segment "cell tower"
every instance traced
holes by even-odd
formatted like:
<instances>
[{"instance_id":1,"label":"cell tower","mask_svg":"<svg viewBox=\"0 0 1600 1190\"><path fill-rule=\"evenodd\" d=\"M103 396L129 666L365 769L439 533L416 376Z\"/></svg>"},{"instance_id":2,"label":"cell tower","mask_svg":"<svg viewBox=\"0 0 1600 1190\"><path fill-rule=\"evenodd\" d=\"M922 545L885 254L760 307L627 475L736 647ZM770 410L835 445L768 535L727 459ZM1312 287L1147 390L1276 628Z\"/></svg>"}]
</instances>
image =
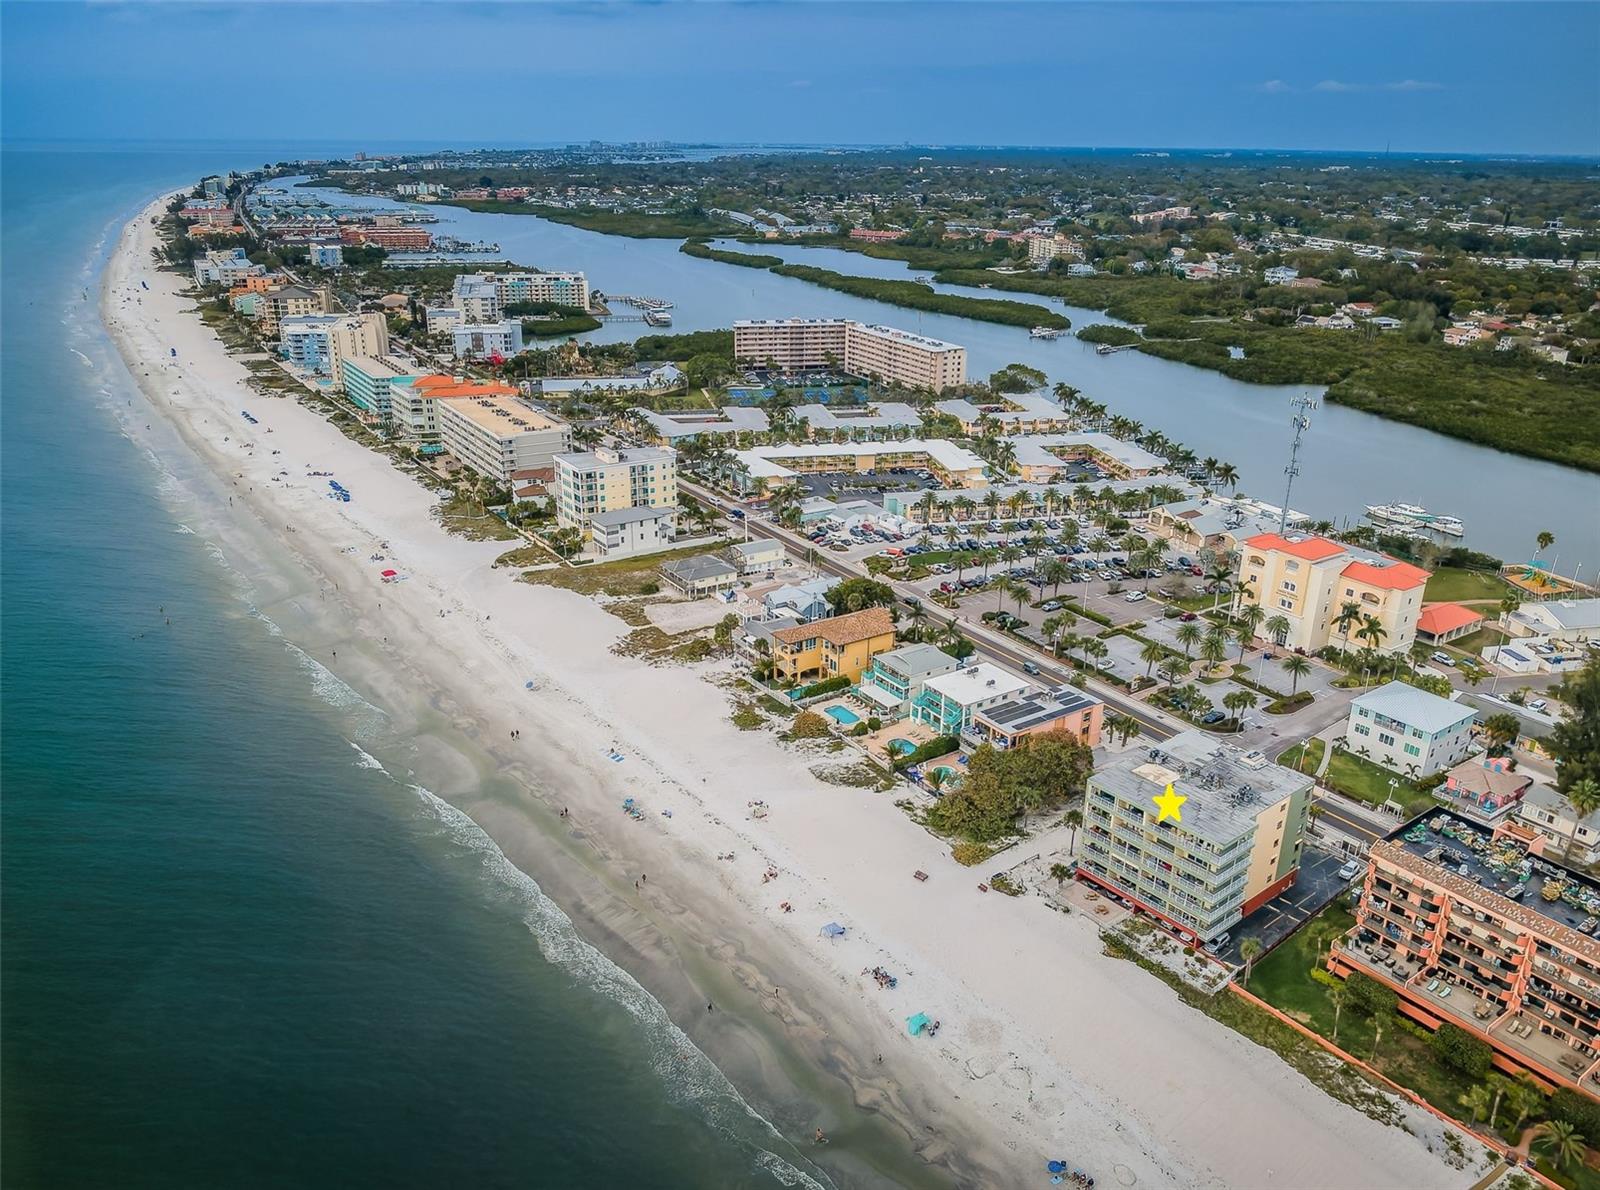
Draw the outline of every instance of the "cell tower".
<instances>
[{"instance_id":1,"label":"cell tower","mask_svg":"<svg viewBox=\"0 0 1600 1190\"><path fill-rule=\"evenodd\" d=\"M1295 477L1299 474L1298 455L1304 433L1310 426L1309 411L1318 407L1318 402L1310 396L1302 395L1290 401L1294 411L1291 418L1291 424L1294 430L1289 461L1285 469L1286 485L1283 506L1281 510L1279 531L1280 535L1286 533L1290 508L1290 497Z\"/></svg>"}]
</instances>

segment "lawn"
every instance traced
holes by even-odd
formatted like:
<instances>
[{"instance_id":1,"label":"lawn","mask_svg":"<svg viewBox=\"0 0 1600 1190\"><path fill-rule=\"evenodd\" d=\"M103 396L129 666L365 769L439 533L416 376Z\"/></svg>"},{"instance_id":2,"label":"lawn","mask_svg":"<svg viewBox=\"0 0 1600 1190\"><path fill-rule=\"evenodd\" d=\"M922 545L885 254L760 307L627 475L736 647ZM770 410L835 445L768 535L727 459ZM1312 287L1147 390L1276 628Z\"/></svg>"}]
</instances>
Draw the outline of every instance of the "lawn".
<instances>
[{"instance_id":1,"label":"lawn","mask_svg":"<svg viewBox=\"0 0 1600 1190\"><path fill-rule=\"evenodd\" d=\"M1380 807L1393 796L1402 803L1414 793L1405 779L1387 769L1347 751L1335 750L1324 778L1324 783L1344 794ZM1390 780L1398 780L1399 784L1391 789Z\"/></svg>"},{"instance_id":2,"label":"lawn","mask_svg":"<svg viewBox=\"0 0 1600 1190\"><path fill-rule=\"evenodd\" d=\"M1315 773L1321 761L1326 742L1320 738L1314 737L1303 743L1293 744L1279 753L1275 759L1277 763L1307 774Z\"/></svg>"},{"instance_id":3,"label":"lawn","mask_svg":"<svg viewBox=\"0 0 1600 1190\"><path fill-rule=\"evenodd\" d=\"M612 562L575 566L566 566L526 572L521 579L530 583L555 586L585 594L605 594L614 596L654 594L662 588L658 568L663 562L714 551L718 546L717 542L705 545L644 556L627 558Z\"/></svg>"},{"instance_id":4,"label":"lawn","mask_svg":"<svg viewBox=\"0 0 1600 1190\"><path fill-rule=\"evenodd\" d=\"M1498 574L1482 571L1440 566L1425 585L1424 602L1494 601L1498 602L1513 589Z\"/></svg>"},{"instance_id":5,"label":"lawn","mask_svg":"<svg viewBox=\"0 0 1600 1190\"><path fill-rule=\"evenodd\" d=\"M1463 1115L1458 1098L1477 1081L1438 1064L1427 1041L1391 1020L1385 1026L1378 1040L1373 1019L1347 1007L1339 1016L1337 1038L1334 1034L1334 1009L1327 996L1331 988L1312 979L1310 972L1321 967L1332 942L1356 923L1341 899L1336 901L1254 966L1248 986L1250 991L1355 1056L1372 1063L1385 1076L1415 1092L1454 1118Z\"/></svg>"},{"instance_id":6,"label":"lawn","mask_svg":"<svg viewBox=\"0 0 1600 1190\"><path fill-rule=\"evenodd\" d=\"M1475 631L1448 643L1445 647L1447 650L1458 651L1480 656L1485 648L1492 647L1500 644L1506 639L1500 628L1487 625Z\"/></svg>"}]
</instances>

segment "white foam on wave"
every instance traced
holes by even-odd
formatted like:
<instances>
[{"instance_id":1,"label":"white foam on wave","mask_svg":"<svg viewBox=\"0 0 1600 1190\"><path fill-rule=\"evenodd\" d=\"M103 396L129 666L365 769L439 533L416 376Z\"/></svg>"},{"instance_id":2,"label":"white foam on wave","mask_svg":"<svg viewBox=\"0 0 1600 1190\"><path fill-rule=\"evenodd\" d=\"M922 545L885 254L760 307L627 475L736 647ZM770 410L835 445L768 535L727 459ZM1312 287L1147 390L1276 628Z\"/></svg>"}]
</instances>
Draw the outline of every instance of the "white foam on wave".
<instances>
[{"instance_id":1,"label":"white foam on wave","mask_svg":"<svg viewBox=\"0 0 1600 1190\"><path fill-rule=\"evenodd\" d=\"M736 1088L673 1022L663 1006L629 974L579 935L569 916L544 893L536 881L508 860L495 842L469 816L420 785L410 785L426 812L443 826L453 842L475 855L488 878L521 901L524 921L545 959L561 968L591 990L621 1006L644 1027L640 1034L649 1048L651 1067L674 1099L692 1105L714 1130L750 1152L753 1162L784 1186L829 1190L832 1181L820 1181L779 1154L755 1142L739 1123L752 1122L773 1141L788 1146L780 1133L745 1101Z\"/></svg>"},{"instance_id":2,"label":"white foam on wave","mask_svg":"<svg viewBox=\"0 0 1600 1190\"><path fill-rule=\"evenodd\" d=\"M93 370L96 366L95 362L86 354L82 351L75 347L69 347L69 350L79 357L83 364Z\"/></svg>"},{"instance_id":3,"label":"white foam on wave","mask_svg":"<svg viewBox=\"0 0 1600 1190\"><path fill-rule=\"evenodd\" d=\"M357 766L365 769L374 770L388 774L388 770L379 760L353 741L347 739L345 742L358 754Z\"/></svg>"}]
</instances>

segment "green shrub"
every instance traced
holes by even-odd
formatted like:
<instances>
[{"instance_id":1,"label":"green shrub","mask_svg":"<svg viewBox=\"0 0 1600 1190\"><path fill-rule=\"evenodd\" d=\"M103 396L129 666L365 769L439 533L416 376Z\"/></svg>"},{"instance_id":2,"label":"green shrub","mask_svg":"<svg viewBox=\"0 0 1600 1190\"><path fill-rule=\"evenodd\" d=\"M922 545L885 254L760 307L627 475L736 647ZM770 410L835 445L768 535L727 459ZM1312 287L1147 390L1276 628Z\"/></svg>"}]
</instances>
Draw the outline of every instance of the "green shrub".
<instances>
[{"instance_id":1,"label":"green shrub","mask_svg":"<svg viewBox=\"0 0 1600 1190\"><path fill-rule=\"evenodd\" d=\"M827 737L830 733L831 719L810 710L800 712L795 718L787 734L789 739L813 739Z\"/></svg>"},{"instance_id":2,"label":"green shrub","mask_svg":"<svg viewBox=\"0 0 1600 1190\"><path fill-rule=\"evenodd\" d=\"M895 761L895 767L901 770L914 765L943 756L958 749L961 744L957 736L939 736L923 744Z\"/></svg>"},{"instance_id":3,"label":"green shrub","mask_svg":"<svg viewBox=\"0 0 1600 1190\"><path fill-rule=\"evenodd\" d=\"M660 584L652 579L641 584L638 591L642 595L653 595L659 593L660 589Z\"/></svg>"},{"instance_id":4,"label":"green shrub","mask_svg":"<svg viewBox=\"0 0 1600 1190\"><path fill-rule=\"evenodd\" d=\"M875 732L881 729L883 725L881 719L876 716L870 716L866 721L866 725L868 732Z\"/></svg>"},{"instance_id":5,"label":"green shrub","mask_svg":"<svg viewBox=\"0 0 1600 1190\"><path fill-rule=\"evenodd\" d=\"M1493 1051L1489 1045L1456 1026L1447 1022L1440 1025L1429 1040L1430 1047L1440 1062L1464 1074L1478 1078L1486 1076L1492 1067Z\"/></svg>"},{"instance_id":6,"label":"green shrub","mask_svg":"<svg viewBox=\"0 0 1600 1190\"><path fill-rule=\"evenodd\" d=\"M871 729L866 722L857 722L848 733L851 737L859 738L868 735Z\"/></svg>"},{"instance_id":7,"label":"green shrub","mask_svg":"<svg viewBox=\"0 0 1600 1190\"><path fill-rule=\"evenodd\" d=\"M1560 1088L1552 1095L1547 1109L1550 1118L1571 1124L1586 1138L1600 1138L1600 1105L1578 1092L1568 1088Z\"/></svg>"},{"instance_id":8,"label":"green shrub","mask_svg":"<svg viewBox=\"0 0 1600 1190\"><path fill-rule=\"evenodd\" d=\"M953 844L951 851L952 858L958 863L964 866L971 867L984 862L994 854L993 849L980 843L965 841Z\"/></svg>"},{"instance_id":9,"label":"green shrub","mask_svg":"<svg viewBox=\"0 0 1600 1190\"><path fill-rule=\"evenodd\" d=\"M798 693L797 700L803 700L847 689L852 685L852 679L844 675L840 675L835 677L823 680L802 688Z\"/></svg>"}]
</instances>

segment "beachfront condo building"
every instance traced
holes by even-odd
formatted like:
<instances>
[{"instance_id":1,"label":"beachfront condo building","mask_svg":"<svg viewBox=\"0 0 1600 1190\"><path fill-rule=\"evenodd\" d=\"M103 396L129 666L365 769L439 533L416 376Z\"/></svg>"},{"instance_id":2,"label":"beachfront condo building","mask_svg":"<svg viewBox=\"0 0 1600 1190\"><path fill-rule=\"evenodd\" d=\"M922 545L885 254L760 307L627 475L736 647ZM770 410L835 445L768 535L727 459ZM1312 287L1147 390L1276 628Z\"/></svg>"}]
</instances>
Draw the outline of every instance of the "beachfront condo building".
<instances>
[{"instance_id":1,"label":"beachfront condo building","mask_svg":"<svg viewBox=\"0 0 1600 1190\"><path fill-rule=\"evenodd\" d=\"M1079 877L1113 892L1165 923L1187 941L1211 941L1294 883L1298 871L1313 779L1218 741L1204 732L1191 729L1149 749L1132 750L1096 771L1088 781L1083 824L1073 848ZM1181 818L1162 821L1154 800L1169 788L1187 799L1179 808Z\"/></svg>"},{"instance_id":2,"label":"beachfront condo building","mask_svg":"<svg viewBox=\"0 0 1600 1190\"><path fill-rule=\"evenodd\" d=\"M508 357L520 353L524 347L521 321L513 318L488 323L464 322L453 328L453 353L458 358L483 359L495 356Z\"/></svg>"},{"instance_id":3,"label":"beachfront condo building","mask_svg":"<svg viewBox=\"0 0 1600 1190\"><path fill-rule=\"evenodd\" d=\"M933 407L938 412L956 418L964 434L980 437L986 430L1007 435L1045 433L1072 429L1075 420L1052 398L1041 393L1004 396L978 403L960 398L936 402Z\"/></svg>"},{"instance_id":4,"label":"beachfront condo building","mask_svg":"<svg viewBox=\"0 0 1600 1190\"><path fill-rule=\"evenodd\" d=\"M391 388L395 381L415 379L417 375L406 360L393 356L376 357L354 355L341 358L340 375L343 390L350 401L362 410L367 419L387 425L393 418Z\"/></svg>"},{"instance_id":5,"label":"beachfront condo building","mask_svg":"<svg viewBox=\"0 0 1600 1190\"><path fill-rule=\"evenodd\" d=\"M550 478L553 474L555 456L571 447L570 426L532 408L514 396L498 394L449 398L437 403L440 443L468 468L505 488L513 487L513 479Z\"/></svg>"},{"instance_id":6,"label":"beachfront condo building","mask_svg":"<svg viewBox=\"0 0 1600 1190\"><path fill-rule=\"evenodd\" d=\"M596 514L591 517L589 526L590 548L598 560L612 560L625 557L652 554L671 548L675 534L676 508L637 507L620 509Z\"/></svg>"},{"instance_id":7,"label":"beachfront condo building","mask_svg":"<svg viewBox=\"0 0 1600 1190\"><path fill-rule=\"evenodd\" d=\"M842 319L794 318L761 320L737 320L734 324L734 357L746 366L791 375L807 372L839 371L885 383L937 392L966 382L966 351L964 347L897 329Z\"/></svg>"},{"instance_id":8,"label":"beachfront condo building","mask_svg":"<svg viewBox=\"0 0 1600 1190\"><path fill-rule=\"evenodd\" d=\"M382 357L390 351L387 325L382 315L374 313L358 314L308 314L291 316L282 320L279 328L280 354L304 372L331 377L336 391L342 384L342 359L348 356Z\"/></svg>"},{"instance_id":9,"label":"beachfront condo building","mask_svg":"<svg viewBox=\"0 0 1600 1190\"><path fill-rule=\"evenodd\" d=\"M1275 642L1281 646L1313 652L1328 646L1361 648L1369 644L1381 653L1406 653L1414 643L1429 571L1381 554L1351 547L1315 535L1265 533L1246 538L1239 556L1239 599L1263 607L1269 619L1282 616L1290 626ZM1359 636L1369 617L1377 622L1378 631L1365 637ZM1347 604L1353 609L1349 618L1344 615Z\"/></svg>"},{"instance_id":10,"label":"beachfront condo building","mask_svg":"<svg viewBox=\"0 0 1600 1190\"><path fill-rule=\"evenodd\" d=\"M442 404L452 399L487 397L515 398L518 394L514 387L498 382L477 382L447 375L392 377L388 387L393 426L405 436L423 444L439 443L441 437L439 413Z\"/></svg>"},{"instance_id":11,"label":"beachfront condo building","mask_svg":"<svg viewBox=\"0 0 1600 1190\"><path fill-rule=\"evenodd\" d=\"M593 451L558 454L554 457L557 519L560 527L577 529L591 536L592 519L599 514L635 508L654 508L675 511L677 506L676 452L668 448L631 448L624 450L602 447Z\"/></svg>"},{"instance_id":12,"label":"beachfront condo building","mask_svg":"<svg viewBox=\"0 0 1600 1190\"><path fill-rule=\"evenodd\" d=\"M928 471L948 488L975 488L987 484L987 464L976 454L945 439L912 439L904 441L843 444L814 443L764 446L733 452L727 476L742 492L753 493L790 484L801 474L828 472L867 473L897 468Z\"/></svg>"},{"instance_id":13,"label":"beachfront condo building","mask_svg":"<svg viewBox=\"0 0 1600 1190\"><path fill-rule=\"evenodd\" d=\"M1471 729L1478 712L1474 706L1444 698L1398 680L1358 696L1351 704L1346 727L1346 746L1353 752L1409 779L1424 777L1460 763L1475 747Z\"/></svg>"},{"instance_id":14,"label":"beachfront condo building","mask_svg":"<svg viewBox=\"0 0 1600 1190\"><path fill-rule=\"evenodd\" d=\"M243 248L209 250L191 262L196 283L200 285L217 285L228 288L238 284L245 278L265 274L266 270L264 266L250 262Z\"/></svg>"},{"instance_id":15,"label":"beachfront condo building","mask_svg":"<svg viewBox=\"0 0 1600 1190\"><path fill-rule=\"evenodd\" d=\"M312 289L296 285L278 285L264 291L255 309L260 333L267 338L278 337L284 319L308 314L326 314L331 312L331 295L327 289Z\"/></svg>"},{"instance_id":16,"label":"beachfront condo building","mask_svg":"<svg viewBox=\"0 0 1600 1190\"><path fill-rule=\"evenodd\" d=\"M1600 1096L1600 1046L1600 942L1592 936L1600 913L1600 884L1545 857L1546 839L1513 818L1489 828L1443 809L1432 811L1372 845L1354 926L1330 951L1326 967L1338 977L1358 971L1396 990L1403 1013L1431 1029L1448 1022L1489 1043L1497 1066L1512 1073L1528 1072L1546 1086L1572 1088Z\"/></svg>"},{"instance_id":17,"label":"beachfront condo building","mask_svg":"<svg viewBox=\"0 0 1600 1190\"><path fill-rule=\"evenodd\" d=\"M779 682L819 680L843 676L855 681L876 656L893 648L895 643L894 623L889 611L881 606L779 630L772 634L773 675Z\"/></svg>"}]
</instances>

